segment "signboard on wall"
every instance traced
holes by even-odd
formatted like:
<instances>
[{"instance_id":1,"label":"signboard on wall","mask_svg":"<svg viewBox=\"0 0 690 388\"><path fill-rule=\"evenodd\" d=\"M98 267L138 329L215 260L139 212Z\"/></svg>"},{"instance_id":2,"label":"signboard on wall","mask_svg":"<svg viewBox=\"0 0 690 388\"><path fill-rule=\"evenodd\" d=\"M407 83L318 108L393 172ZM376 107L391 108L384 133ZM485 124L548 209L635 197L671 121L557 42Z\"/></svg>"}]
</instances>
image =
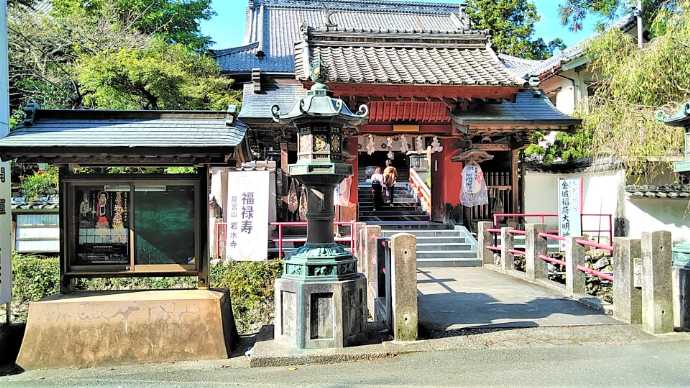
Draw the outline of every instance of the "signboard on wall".
<instances>
[{"instance_id":1,"label":"signboard on wall","mask_svg":"<svg viewBox=\"0 0 690 388\"><path fill-rule=\"evenodd\" d=\"M270 187L270 171L230 171L228 175L228 201L226 254L228 259L243 261L254 261L267 260L268 252L269 197Z\"/></svg>"},{"instance_id":2,"label":"signboard on wall","mask_svg":"<svg viewBox=\"0 0 690 388\"><path fill-rule=\"evenodd\" d=\"M581 213L580 207L581 203L581 178L559 178L558 185L558 205L559 227L559 234L562 236L582 236Z\"/></svg>"},{"instance_id":3,"label":"signboard on wall","mask_svg":"<svg viewBox=\"0 0 690 388\"><path fill-rule=\"evenodd\" d=\"M7 162L0 162L0 303L8 303L11 298L11 282L12 278L11 263L11 226L12 222L11 211L11 175L10 164Z\"/></svg>"}]
</instances>

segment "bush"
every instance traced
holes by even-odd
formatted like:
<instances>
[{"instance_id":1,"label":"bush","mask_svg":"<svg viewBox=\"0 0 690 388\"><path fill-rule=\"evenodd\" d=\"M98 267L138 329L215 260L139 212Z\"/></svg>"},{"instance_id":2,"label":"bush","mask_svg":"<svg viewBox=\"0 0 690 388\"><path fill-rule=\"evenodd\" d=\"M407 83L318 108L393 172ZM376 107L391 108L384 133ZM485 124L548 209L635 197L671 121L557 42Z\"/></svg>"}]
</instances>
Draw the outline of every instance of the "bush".
<instances>
[{"instance_id":1,"label":"bush","mask_svg":"<svg viewBox=\"0 0 690 388\"><path fill-rule=\"evenodd\" d=\"M216 265L211 267L211 284L215 287L230 289L231 298L234 315L239 333L256 332L262 325L271 323L273 319L274 305L274 280L281 275L281 261L269 261L267 262L237 262L225 265Z\"/></svg>"},{"instance_id":2,"label":"bush","mask_svg":"<svg viewBox=\"0 0 690 388\"><path fill-rule=\"evenodd\" d=\"M27 200L34 200L38 197L57 193L58 184L58 169L52 165L47 170L34 172L34 173L23 178L21 184L21 191Z\"/></svg>"},{"instance_id":3,"label":"bush","mask_svg":"<svg viewBox=\"0 0 690 388\"><path fill-rule=\"evenodd\" d=\"M273 288L275 279L281 275L281 264L278 260L266 262L234 262L227 264L215 264L211 266L210 283L213 288L227 288L230 292L234 315L239 333L254 332L263 325L272 322L274 295ZM59 292L59 259L30 256L14 255L13 260L13 321L25 321L29 302L36 301ZM88 279L80 280L76 286L77 289L103 291L149 289L192 288L196 287L196 278L182 277L165 278L155 277L153 278L126 278Z\"/></svg>"}]
</instances>

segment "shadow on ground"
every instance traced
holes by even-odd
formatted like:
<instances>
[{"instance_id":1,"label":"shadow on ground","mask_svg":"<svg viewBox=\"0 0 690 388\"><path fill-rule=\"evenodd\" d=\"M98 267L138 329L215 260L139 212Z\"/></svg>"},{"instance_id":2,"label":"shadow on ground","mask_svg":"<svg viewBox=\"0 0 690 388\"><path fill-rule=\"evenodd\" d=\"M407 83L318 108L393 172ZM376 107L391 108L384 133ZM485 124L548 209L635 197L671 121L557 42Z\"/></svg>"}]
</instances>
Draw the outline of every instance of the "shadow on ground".
<instances>
[{"instance_id":1,"label":"shadow on ground","mask_svg":"<svg viewBox=\"0 0 690 388\"><path fill-rule=\"evenodd\" d=\"M616 323L612 318L590 309L577 301L564 297L552 290L482 268L433 268L418 271L418 288L419 320L425 334L430 337L447 336L452 332L460 335L478 330L504 330L520 328L599 325Z\"/></svg>"}]
</instances>

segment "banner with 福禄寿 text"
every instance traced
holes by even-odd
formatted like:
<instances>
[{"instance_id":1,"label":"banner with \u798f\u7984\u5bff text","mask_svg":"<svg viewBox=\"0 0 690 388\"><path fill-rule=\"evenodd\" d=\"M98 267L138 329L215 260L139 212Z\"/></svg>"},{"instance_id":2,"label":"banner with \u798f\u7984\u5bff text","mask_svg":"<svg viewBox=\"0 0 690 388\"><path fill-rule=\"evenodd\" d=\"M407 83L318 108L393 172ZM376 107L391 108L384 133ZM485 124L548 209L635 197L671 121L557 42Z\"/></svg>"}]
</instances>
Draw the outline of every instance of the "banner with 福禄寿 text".
<instances>
[{"instance_id":1,"label":"banner with \u798f\u7984\u5bff text","mask_svg":"<svg viewBox=\"0 0 690 388\"><path fill-rule=\"evenodd\" d=\"M228 198L226 255L228 259L242 261L257 261L266 260L268 255L268 238L270 175L270 171L230 171L228 177Z\"/></svg>"}]
</instances>

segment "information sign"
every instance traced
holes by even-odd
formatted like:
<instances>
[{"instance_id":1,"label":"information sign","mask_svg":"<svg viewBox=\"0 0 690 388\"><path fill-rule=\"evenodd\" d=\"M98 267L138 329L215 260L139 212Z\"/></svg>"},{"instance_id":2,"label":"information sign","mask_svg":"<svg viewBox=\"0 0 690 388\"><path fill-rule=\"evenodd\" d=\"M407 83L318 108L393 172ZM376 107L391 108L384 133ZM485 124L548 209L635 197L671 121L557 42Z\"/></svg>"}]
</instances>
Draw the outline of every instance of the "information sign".
<instances>
[{"instance_id":1,"label":"information sign","mask_svg":"<svg viewBox=\"0 0 690 388\"><path fill-rule=\"evenodd\" d=\"M581 216L580 205L581 201L580 194L581 179L577 178L559 178L558 199L559 233L562 236L581 236Z\"/></svg>"},{"instance_id":2,"label":"information sign","mask_svg":"<svg viewBox=\"0 0 690 388\"><path fill-rule=\"evenodd\" d=\"M230 171L228 177L228 201L227 232L226 250L228 259L243 261L259 261L267 259L268 240L270 171Z\"/></svg>"}]
</instances>

